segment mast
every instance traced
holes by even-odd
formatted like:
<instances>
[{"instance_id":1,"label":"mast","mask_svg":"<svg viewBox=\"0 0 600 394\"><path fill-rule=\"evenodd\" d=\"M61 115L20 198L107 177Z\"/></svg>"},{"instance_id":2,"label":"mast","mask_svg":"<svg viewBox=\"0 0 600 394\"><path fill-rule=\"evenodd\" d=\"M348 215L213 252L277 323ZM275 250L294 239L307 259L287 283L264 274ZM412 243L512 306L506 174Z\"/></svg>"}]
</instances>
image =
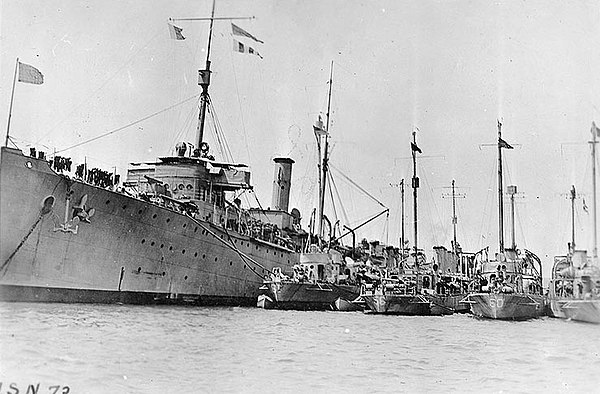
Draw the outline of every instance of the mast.
<instances>
[{"instance_id":1,"label":"mast","mask_svg":"<svg viewBox=\"0 0 600 394\"><path fill-rule=\"evenodd\" d=\"M404 255L405 235L405 220L404 199L404 185L405 181L406 180L402 179L400 184L401 190L401 241L402 259Z\"/></svg>"},{"instance_id":2,"label":"mast","mask_svg":"<svg viewBox=\"0 0 600 394\"><path fill-rule=\"evenodd\" d=\"M572 237L571 242L570 251L574 251L575 249L575 206L576 192L575 187L573 184L570 192L571 208L571 217L572 215L571 228Z\"/></svg>"},{"instance_id":3,"label":"mast","mask_svg":"<svg viewBox=\"0 0 600 394\"><path fill-rule=\"evenodd\" d=\"M452 183L452 204L453 214L452 218L453 228L453 251L454 255L457 255L457 222L456 209L456 205L455 198L456 200L455 189L455 181L453 178Z\"/></svg>"},{"instance_id":4,"label":"mast","mask_svg":"<svg viewBox=\"0 0 600 394\"><path fill-rule=\"evenodd\" d=\"M503 222L503 192L502 169L502 142L501 133L502 123L498 120L498 184L498 198L499 232L499 253L504 253L504 233Z\"/></svg>"},{"instance_id":5,"label":"mast","mask_svg":"<svg viewBox=\"0 0 600 394\"><path fill-rule=\"evenodd\" d=\"M511 185L507 187L508 191L509 196L510 194L511 208L511 246L512 250L516 250L515 224L515 195L517 192L517 188L515 185Z\"/></svg>"},{"instance_id":6,"label":"mast","mask_svg":"<svg viewBox=\"0 0 600 394\"><path fill-rule=\"evenodd\" d=\"M200 149L203 139L205 125L206 111L209 100L209 95L208 90L210 83L210 76L211 72L210 67L210 52L212 40L215 8L215 0L213 0L210 22L209 35L208 39L206 63L204 70L199 70L199 84L202 88L201 99L201 103L197 128L197 149Z\"/></svg>"},{"instance_id":7,"label":"mast","mask_svg":"<svg viewBox=\"0 0 600 394\"><path fill-rule=\"evenodd\" d=\"M5 142L5 146L8 147L9 138L10 126L11 119L12 113L13 101L14 97L15 85L17 77L17 71L19 67L19 60L17 57L16 62L15 69L12 87L11 98L10 102L8 118L6 136Z\"/></svg>"},{"instance_id":8,"label":"mast","mask_svg":"<svg viewBox=\"0 0 600 394\"><path fill-rule=\"evenodd\" d=\"M592 146L592 176L593 198L593 222L594 226L593 233L593 257L595 260L598 256L597 241L597 206L596 183L596 151L597 137L598 129L593 122L592 128L592 132L593 138L591 142Z\"/></svg>"},{"instance_id":9,"label":"mast","mask_svg":"<svg viewBox=\"0 0 600 394\"><path fill-rule=\"evenodd\" d=\"M321 180L319 194L319 210L318 233L320 238L323 238L324 206L326 183L328 167L328 144L330 121L330 113L332 89L333 61L331 63L329 86L328 103L326 117L325 142L322 161L320 178Z\"/></svg>"},{"instance_id":10,"label":"mast","mask_svg":"<svg viewBox=\"0 0 600 394\"><path fill-rule=\"evenodd\" d=\"M420 292L419 275L418 248L418 237L417 212L417 190L419 186L419 178L417 177L416 162L416 155L418 147L416 141L416 130L413 130L413 144L411 147L413 162L413 176L412 180L413 196L414 235L415 262L416 276L416 289L418 293Z\"/></svg>"}]
</instances>

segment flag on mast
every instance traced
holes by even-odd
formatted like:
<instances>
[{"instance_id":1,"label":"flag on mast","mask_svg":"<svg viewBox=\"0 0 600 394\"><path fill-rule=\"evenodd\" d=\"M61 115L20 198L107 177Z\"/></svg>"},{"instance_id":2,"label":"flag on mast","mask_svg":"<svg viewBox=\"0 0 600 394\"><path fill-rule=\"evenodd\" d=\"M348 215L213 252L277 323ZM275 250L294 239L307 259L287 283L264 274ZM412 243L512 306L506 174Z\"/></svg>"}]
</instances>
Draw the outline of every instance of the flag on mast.
<instances>
[{"instance_id":1,"label":"flag on mast","mask_svg":"<svg viewBox=\"0 0 600 394\"><path fill-rule=\"evenodd\" d=\"M256 51L255 43L263 44L264 42L231 22L233 38L233 51L240 53L244 53L256 55L262 59L263 58L257 50ZM251 39L254 43L247 44L246 39Z\"/></svg>"},{"instance_id":2,"label":"flag on mast","mask_svg":"<svg viewBox=\"0 0 600 394\"><path fill-rule=\"evenodd\" d=\"M183 29L174 25L170 23L168 23L169 31L171 39L180 40L185 40L185 38L182 33Z\"/></svg>"},{"instance_id":3,"label":"flag on mast","mask_svg":"<svg viewBox=\"0 0 600 394\"><path fill-rule=\"evenodd\" d=\"M39 85L39 84L43 84L44 79L43 78L43 74L36 68L30 65L24 63L18 62L18 81L21 82Z\"/></svg>"},{"instance_id":4,"label":"flag on mast","mask_svg":"<svg viewBox=\"0 0 600 394\"><path fill-rule=\"evenodd\" d=\"M411 142L411 150L414 152L422 153L421 149L415 144L416 143Z\"/></svg>"},{"instance_id":5,"label":"flag on mast","mask_svg":"<svg viewBox=\"0 0 600 394\"><path fill-rule=\"evenodd\" d=\"M264 42L260 40L248 32L244 30L236 25L232 23L231 23L233 35L245 37L249 38L255 41L255 42L263 44Z\"/></svg>"},{"instance_id":6,"label":"flag on mast","mask_svg":"<svg viewBox=\"0 0 600 394\"><path fill-rule=\"evenodd\" d=\"M593 135L595 133L597 137L600 137L600 130L595 124L595 122L592 122L592 127L591 131Z\"/></svg>"},{"instance_id":7,"label":"flag on mast","mask_svg":"<svg viewBox=\"0 0 600 394\"><path fill-rule=\"evenodd\" d=\"M499 138L498 144L500 148L513 149L513 146L512 146L505 141L501 138Z\"/></svg>"},{"instance_id":8,"label":"flag on mast","mask_svg":"<svg viewBox=\"0 0 600 394\"><path fill-rule=\"evenodd\" d=\"M313 126L314 132L317 137L320 137L324 135L327 135L327 131L325 130L324 125L320 114L318 117L318 119L316 122Z\"/></svg>"}]
</instances>

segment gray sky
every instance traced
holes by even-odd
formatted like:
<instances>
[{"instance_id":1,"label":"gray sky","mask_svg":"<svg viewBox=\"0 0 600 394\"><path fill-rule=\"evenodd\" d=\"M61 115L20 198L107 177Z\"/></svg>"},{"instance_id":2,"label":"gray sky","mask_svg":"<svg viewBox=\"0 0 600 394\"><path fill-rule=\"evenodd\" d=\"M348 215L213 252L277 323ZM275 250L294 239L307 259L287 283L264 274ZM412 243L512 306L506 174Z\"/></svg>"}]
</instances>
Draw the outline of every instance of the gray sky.
<instances>
[{"instance_id":1,"label":"gray sky","mask_svg":"<svg viewBox=\"0 0 600 394\"><path fill-rule=\"evenodd\" d=\"M517 244L539 254L549 271L552 255L565 252L570 235L570 212L566 195L572 183L583 193L590 212L586 215L578 199L577 227L579 247L591 249L591 162L588 144L591 122L599 119L600 100L595 96L599 87L600 5L592 1L217 1L217 16L257 16L253 21L241 21L237 24L266 42L257 48L265 59L233 52L230 22L216 22L213 42L211 91L218 116L236 160L251 165L255 187L263 206L271 205L272 157L285 154L296 160L291 201L307 219L316 200L316 157L312 125L320 111L325 113L330 62L335 61L332 106L332 164L390 208L389 240L397 245L400 223L398 189L389 186L411 176L410 143L413 126L419 127L418 144L426 157L419 164L420 245L428 247L438 244L451 245L451 200L442 198L453 178L466 198L458 201L459 240L465 249L474 251L487 245L497 250L496 149L480 145L495 143L497 118L504 120L503 137L517 149L505 152L506 184L516 184L523 194L518 200ZM153 114L198 93L197 70L204 64L208 22L180 22L186 41L170 41L167 26L168 17L210 16L210 1L75 1L5 0L1 3L1 43L0 112L7 116L16 56L39 69L46 78L42 86L17 83L10 133L24 150L32 142L59 150ZM108 169L116 165L123 175L128 162L152 160L166 154L178 140L193 141L196 127L193 100L120 132L63 154ZM377 205L337 178L351 226L381 211ZM385 240L384 221L376 221L358 235ZM407 234L412 243L412 193L407 189Z\"/></svg>"}]
</instances>

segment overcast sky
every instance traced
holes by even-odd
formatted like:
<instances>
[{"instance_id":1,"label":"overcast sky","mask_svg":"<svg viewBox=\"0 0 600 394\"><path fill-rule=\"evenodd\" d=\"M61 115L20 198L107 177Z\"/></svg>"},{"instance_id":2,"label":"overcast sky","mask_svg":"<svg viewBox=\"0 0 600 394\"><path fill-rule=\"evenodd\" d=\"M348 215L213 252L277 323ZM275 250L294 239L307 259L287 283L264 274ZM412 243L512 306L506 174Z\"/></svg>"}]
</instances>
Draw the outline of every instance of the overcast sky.
<instances>
[{"instance_id":1,"label":"overcast sky","mask_svg":"<svg viewBox=\"0 0 600 394\"><path fill-rule=\"evenodd\" d=\"M395 245L400 234L399 189L389 186L411 176L410 143L414 126L423 157L419 162L419 244L428 248L438 243L451 247L451 201L442 197L453 178L465 198L458 200L459 242L473 252L488 245L497 251L496 148L484 145L496 143L496 119L503 119L503 137L516 148L505 152L506 184L516 184L521 194L517 199L517 244L539 254L549 271L553 254L565 253L570 234L570 210L566 195L573 183L584 196L577 201L578 247L592 249L590 127L593 120L599 121L600 7L596 1L217 1L216 16L257 16L254 20L236 23L265 42L257 47L263 58L233 52L230 22L216 22L212 56L213 81L210 89L217 115L235 159L251 166L253 183L263 206L271 206L272 157L284 155L295 159L291 200L307 220L316 200L316 156L312 125L318 114L326 111L330 62L334 60L331 137L331 164L391 209L387 235ZM11 134L22 149L34 144L60 150L156 113L198 93L197 71L204 64L208 22L180 22L186 41L169 40L167 18L210 16L210 1L104 1L4 0L1 4L1 51L0 112L7 118L16 57L44 73L44 85L16 84ZM168 154L178 140L194 141L197 114L193 100L104 138L61 154L108 169L116 166L123 176L128 162L149 161ZM378 205L351 187L342 176L335 179L351 226L381 211ZM359 235L386 242L385 220L368 225ZM412 191L406 189L407 235L412 242ZM212 132L206 136L216 150ZM581 208L585 199L589 215Z\"/></svg>"}]
</instances>

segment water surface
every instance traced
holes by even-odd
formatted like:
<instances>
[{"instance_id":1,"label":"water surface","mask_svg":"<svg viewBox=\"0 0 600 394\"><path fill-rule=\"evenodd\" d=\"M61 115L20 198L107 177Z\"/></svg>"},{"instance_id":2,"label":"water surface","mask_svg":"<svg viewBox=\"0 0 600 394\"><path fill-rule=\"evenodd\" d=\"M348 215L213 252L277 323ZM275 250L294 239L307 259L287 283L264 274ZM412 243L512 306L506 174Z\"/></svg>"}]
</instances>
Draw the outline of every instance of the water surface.
<instances>
[{"instance_id":1,"label":"water surface","mask_svg":"<svg viewBox=\"0 0 600 394\"><path fill-rule=\"evenodd\" d=\"M40 385L39 393L57 392L84 393L284 392L569 392L596 391L600 386L600 326L548 318L519 322L488 321L465 315L434 317L383 316L358 313L274 311L251 308L216 308L67 304L0 303L0 393L10 392L11 383L24 394L29 384Z\"/></svg>"}]
</instances>

